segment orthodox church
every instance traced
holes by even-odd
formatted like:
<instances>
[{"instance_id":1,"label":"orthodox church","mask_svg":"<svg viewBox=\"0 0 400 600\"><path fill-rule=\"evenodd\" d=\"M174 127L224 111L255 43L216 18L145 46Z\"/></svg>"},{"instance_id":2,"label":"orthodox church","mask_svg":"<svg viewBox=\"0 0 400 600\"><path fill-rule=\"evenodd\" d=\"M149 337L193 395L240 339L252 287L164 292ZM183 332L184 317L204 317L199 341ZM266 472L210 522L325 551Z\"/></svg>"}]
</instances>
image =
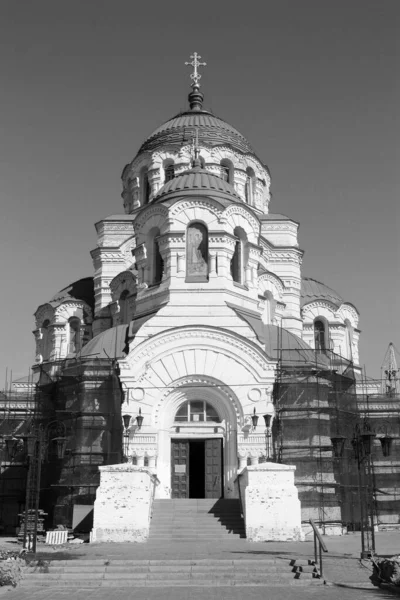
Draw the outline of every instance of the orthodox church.
<instances>
[{"instance_id":1,"label":"orthodox church","mask_svg":"<svg viewBox=\"0 0 400 600\"><path fill-rule=\"evenodd\" d=\"M155 498L238 498L238 472L269 463L296 464L294 449L322 446L321 435L293 433L290 444L279 447L278 405L277 386L283 375L292 380L300 373L313 377L324 372L328 388L330 373L340 373L339 360L358 369L359 317L357 309L325 284L302 275L303 252L298 243L299 222L270 210L271 178L268 168L240 131L205 108L204 97L200 90L199 55L192 55L192 86L187 109L159 125L140 146L136 155L122 170L122 209L96 223L97 243L92 253L94 275L69 285L35 311L36 371L42 389L57 378L58 399L47 397L58 416L69 412L71 452L58 480L66 486L54 502L61 516L63 504L93 502L98 483L98 467L127 464L143 474L147 469L157 477ZM321 477L329 487L334 480L333 470L324 467ZM310 475L298 469L296 483L310 484ZM331 520L341 521L338 499L332 505ZM286 424L286 432L299 426L292 412ZM74 480L67 480L73 462Z\"/></svg>"}]
</instances>

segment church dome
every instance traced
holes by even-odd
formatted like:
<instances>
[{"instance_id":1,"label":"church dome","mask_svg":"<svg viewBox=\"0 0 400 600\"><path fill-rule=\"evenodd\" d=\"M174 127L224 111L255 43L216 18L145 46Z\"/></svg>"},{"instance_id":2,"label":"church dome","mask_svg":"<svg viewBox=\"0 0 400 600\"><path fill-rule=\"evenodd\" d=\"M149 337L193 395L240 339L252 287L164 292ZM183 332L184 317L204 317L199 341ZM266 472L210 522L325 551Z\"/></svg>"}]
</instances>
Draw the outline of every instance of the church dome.
<instances>
[{"instance_id":1,"label":"church dome","mask_svg":"<svg viewBox=\"0 0 400 600\"><path fill-rule=\"evenodd\" d=\"M178 147L191 142L195 134L196 128L198 133L198 140L200 144L211 147L220 146L228 146L242 153L255 155L254 150L244 136L228 123L208 111L200 110L191 110L179 114L168 120L154 131L145 141L140 148L138 154L145 152L152 152L170 145Z\"/></svg>"},{"instance_id":2,"label":"church dome","mask_svg":"<svg viewBox=\"0 0 400 600\"><path fill-rule=\"evenodd\" d=\"M51 305L56 306L68 300L81 300L85 302L93 309L94 307L94 282L93 277L87 277L72 283L55 294L49 302Z\"/></svg>"},{"instance_id":3,"label":"church dome","mask_svg":"<svg viewBox=\"0 0 400 600\"><path fill-rule=\"evenodd\" d=\"M211 191L214 196L224 195L229 196L232 201L242 201L240 197L235 190L229 183L205 169L197 168L193 168L175 177L162 186L154 198L153 202L162 202L167 195L174 194L184 195L195 192L201 195L209 195Z\"/></svg>"},{"instance_id":4,"label":"church dome","mask_svg":"<svg viewBox=\"0 0 400 600\"><path fill-rule=\"evenodd\" d=\"M330 302L338 308L342 305L344 301L342 297L335 291L321 282L311 278L302 278L301 287L301 307L316 300L320 300L322 299Z\"/></svg>"}]
</instances>

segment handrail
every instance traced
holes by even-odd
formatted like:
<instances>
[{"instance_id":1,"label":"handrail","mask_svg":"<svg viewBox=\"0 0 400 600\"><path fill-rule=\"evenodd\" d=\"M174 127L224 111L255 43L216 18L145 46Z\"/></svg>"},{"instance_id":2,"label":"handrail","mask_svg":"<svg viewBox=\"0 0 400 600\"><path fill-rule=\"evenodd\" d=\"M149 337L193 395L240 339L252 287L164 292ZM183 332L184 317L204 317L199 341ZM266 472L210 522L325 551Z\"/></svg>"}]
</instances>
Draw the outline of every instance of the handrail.
<instances>
[{"instance_id":1,"label":"handrail","mask_svg":"<svg viewBox=\"0 0 400 600\"><path fill-rule=\"evenodd\" d=\"M238 473L236 479L235 477L234 483L236 483L237 482L239 494L239 502L241 514L242 514L244 519L245 519L245 515L244 515L242 499L241 493L241 489L240 484L239 477L243 475L243 473Z\"/></svg>"},{"instance_id":2,"label":"handrail","mask_svg":"<svg viewBox=\"0 0 400 600\"><path fill-rule=\"evenodd\" d=\"M149 521L151 521L153 513L154 500L155 498L156 485L160 483L160 481L155 473L151 475L151 480L153 484L153 488L151 502L150 513L149 517Z\"/></svg>"},{"instance_id":3,"label":"handrail","mask_svg":"<svg viewBox=\"0 0 400 600\"><path fill-rule=\"evenodd\" d=\"M320 577L323 578L323 569L322 552L329 552L316 525L313 519L308 519L312 527L314 536L314 551L315 565L319 565ZM318 543L318 550L317 547L317 541Z\"/></svg>"}]
</instances>

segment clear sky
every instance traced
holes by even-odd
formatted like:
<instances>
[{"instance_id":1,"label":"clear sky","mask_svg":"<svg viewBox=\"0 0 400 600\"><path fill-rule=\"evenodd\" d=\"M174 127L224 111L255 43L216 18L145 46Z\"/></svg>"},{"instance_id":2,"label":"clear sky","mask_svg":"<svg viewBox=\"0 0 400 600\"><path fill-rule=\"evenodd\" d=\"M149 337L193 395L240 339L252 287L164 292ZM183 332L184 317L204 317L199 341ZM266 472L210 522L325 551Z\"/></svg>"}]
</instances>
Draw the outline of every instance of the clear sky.
<instances>
[{"instance_id":1,"label":"clear sky","mask_svg":"<svg viewBox=\"0 0 400 600\"><path fill-rule=\"evenodd\" d=\"M400 2L396 0L297 0L151 2L86 0L0 0L1 137L0 150L0 243L1 311L0 388L8 366L15 378L26 374L34 359L33 314L37 307L70 282L93 274L90 253L96 242L94 223L107 215L122 211L120 176L124 165L134 157L142 141L160 124L187 106L190 69L183 64L195 50L208 64L202 78L205 106L243 132L271 172L273 198L270 209L300 221L300 245L305 251L303 274L325 282L358 308L361 315L361 361L370 377L379 377L381 364L390 340L400 347L399 307L400 212L399 203L400 92L399 77Z\"/></svg>"}]
</instances>

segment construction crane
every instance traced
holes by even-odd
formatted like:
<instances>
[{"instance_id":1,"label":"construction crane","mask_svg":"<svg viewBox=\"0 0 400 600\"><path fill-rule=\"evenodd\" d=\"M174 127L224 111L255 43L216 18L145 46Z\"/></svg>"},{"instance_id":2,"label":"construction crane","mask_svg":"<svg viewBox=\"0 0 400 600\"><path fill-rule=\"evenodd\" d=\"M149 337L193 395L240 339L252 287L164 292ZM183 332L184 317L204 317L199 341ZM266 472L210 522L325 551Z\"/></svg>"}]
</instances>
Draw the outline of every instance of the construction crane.
<instances>
[{"instance_id":1,"label":"construction crane","mask_svg":"<svg viewBox=\"0 0 400 600\"><path fill-rule=\"evenodd\" d=\"M390 342L381 368L382 370L382 381L384 388L383 392L388 396L392 397L395 395L400 394L400 389L399 370L397 364L396 353L398 354L397 350L392 342Z\"/></svg>"}]
</instances>

